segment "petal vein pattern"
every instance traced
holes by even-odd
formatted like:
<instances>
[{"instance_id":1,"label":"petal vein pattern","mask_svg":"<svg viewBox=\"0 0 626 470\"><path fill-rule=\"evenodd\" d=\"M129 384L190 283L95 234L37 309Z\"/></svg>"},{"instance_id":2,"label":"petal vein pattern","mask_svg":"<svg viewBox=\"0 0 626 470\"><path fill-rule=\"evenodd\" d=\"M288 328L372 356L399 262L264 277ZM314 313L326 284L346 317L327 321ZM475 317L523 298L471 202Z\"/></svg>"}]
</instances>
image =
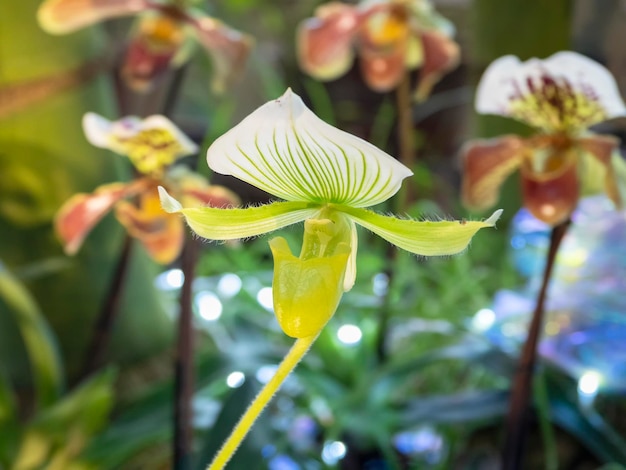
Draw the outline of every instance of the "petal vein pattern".
<instances>
[{"instance_id":1,"label":"petal vein pattern","mask_svg":"<svg viewBox=\"0 0 626 470\"><path fill-rule=\"evenodd\" d=\"M344 204L354 207L367 207L384 201L397 192L403 179L412 174L410 170L389 155L363 140L331 126L318 118L308 109L297 95L288 90L282 97L259 108L234 128L215 141L206 154L209 166L218 173L234 176L284 200Z\"/></svg>"}]
</instances>

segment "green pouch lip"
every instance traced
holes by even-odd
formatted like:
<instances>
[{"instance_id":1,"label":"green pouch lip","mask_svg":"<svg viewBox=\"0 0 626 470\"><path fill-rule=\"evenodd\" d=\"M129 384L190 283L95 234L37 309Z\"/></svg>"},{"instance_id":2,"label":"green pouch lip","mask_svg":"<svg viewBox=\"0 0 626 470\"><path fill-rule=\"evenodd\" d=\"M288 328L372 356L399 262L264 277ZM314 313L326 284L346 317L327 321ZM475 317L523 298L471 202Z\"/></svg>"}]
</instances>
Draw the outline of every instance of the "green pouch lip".
<instances>
[{"instance_id":1,"label":"green pouch lip","mask_svg":"<svg viewBox=\"0 0 626 470\"><path fill-rule=\"evenodd\" d=\"M330 256L300 258L293 255L285 239L281 237L275 237L269 243L275 262L273 284L274 310L278 323L287 335L296 338L301 338L317 334L334 314L343 293L343 279L346 271L350 248L349 244L342 242L338 243Z\"/></svg>"}]
</instances>

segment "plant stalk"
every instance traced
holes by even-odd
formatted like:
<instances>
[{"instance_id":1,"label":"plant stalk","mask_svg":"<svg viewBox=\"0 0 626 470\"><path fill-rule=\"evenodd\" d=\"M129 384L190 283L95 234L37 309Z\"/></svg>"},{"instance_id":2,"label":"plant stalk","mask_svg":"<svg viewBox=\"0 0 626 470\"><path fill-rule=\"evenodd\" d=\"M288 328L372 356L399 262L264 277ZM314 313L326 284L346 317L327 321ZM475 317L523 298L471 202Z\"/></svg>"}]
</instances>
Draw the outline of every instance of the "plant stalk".
<instances>
[{"instance_id":1,"label":"plant stalk","mask_svg":"<svg viewBox=\"0 0 626 470\"><path fill-rule=\"evenodd\" d=\"M297 339L297 340L278 367L274 375L255 398L237 424L216 455L206 470L220 470L224 468L231 458L249 431L256 420L287 377L295 368L300 361L308 351L320 333L311 336Z\"/></svg>"},{"instance_id":2,"label":"plant stalk","mask_svg":"<svg viewBox=\"0 0 626 470\"><path fill-rule=\"evenodd\" d=\"M104 358L104 354L109 344L113 325L118 315L121 306L121 302L123 295L123 289L127 275L132 249L132 238L125 232L122 249L112 275L112 279L107 293L95 323L93 334L87 347L86 352L85 360L80 377L84 378L97 369L102 363Z\"/></svg>"},{"instance_id":3,"label":"plant stalk","mask_svg":"<svg viewBox=\"0 0 626 470\"><path fill-rule=\"evenodd\" d=\"M542 282L537 298L536 304L529 327L528 334L517 366L509 403L509 408L505 428L505 440L502 457L502 470L520 470L523 466L523 454L529 418L529 399L531 395L531 386L537 353L537 348L543 324L546 294L560 244L570 224L570 218L552 229L549 248L546 259Z\"/></svg>"},{"instance_id":4,"label":"plant stalk","mask_svg":"<svg viewBox=\"0 0 626 470\"><path fill-rule=\"evenodd\" d=\"M412 114L413 96L411 91L410 76L409 72L405 72L402 79L395 92L397 117L397 132L399 155L399 161L412 170L416 161L416 155L413 136L413 123ZM388 280L387 290L384 296L379 313L379 326L376 341L377 358L381 364L386 360L386 353L385 346L390 314L390 302L389 298L393 281L397 254L397 248L388 243L386 258L386 266L384 271ZM413 179L409 178L400 190L394 202L394 213L404 213L415 200L416 196L416 191Z\"/></svg>"},{"instance_id":5,"label":"plant stalk","mask_svg":"<svg viewBox=\"0 0 626 470\"><path fill-rule=\"evenodd\" d=\"M415 148L413 118L412 119L413 98L410 81L410 74L406 71L403 77L395 92L398 124L397 134L398 138L399 160L410 169L413 170L417 159ZM417 194L413 178L408 178L401 190L399 196L400 200L399 205L399 210L405 210L416 200Z\"/></svg>"},{"instance_id":6,"label":"plant stalk","mask_svg":"<svg viewBox=\"0 0 626 470\"><path fill-rule=\"evenodd\" d=\"M192 451L192 404L195 379L194 375L193 346L193 311L192 307L193 293L193 284L199 244L188 234L183 248L181 266L184 278L179 299L179 318L176 349L174 365L174 401L173 466L174 470L186 470L190 467Z\"/></svg>"},{"instance_id":7,"label":"plant stalk","mask_svg":"<svg viewBox=\"0 0 626 470\"><path fill-rule=\"evenodd\" d=\"M534 394L537 405L538 415L540 428L544 446L544 452L545 470L558 470L559 466L558 461L558 450L553 427L551 422L550 403L547 381L545 371L541 371L536 377L534 383Z\"/></svg>"},{"instance_id":8,"label":"plant stalk","mask_svg":"<svg viewBox=\"0 0 626 470\"><path fill-rule=\"evenodd\" d=\"M378 313L378 328L376 340L376 356L380 364L385 363L387 358L387 350L386 346L387 338L387 332L389 328L391 301L391 289L397 262L398 249L394 245L387 243L384 274L387 276L387 288L384 294Z\"/></svg>"}]
</instances>

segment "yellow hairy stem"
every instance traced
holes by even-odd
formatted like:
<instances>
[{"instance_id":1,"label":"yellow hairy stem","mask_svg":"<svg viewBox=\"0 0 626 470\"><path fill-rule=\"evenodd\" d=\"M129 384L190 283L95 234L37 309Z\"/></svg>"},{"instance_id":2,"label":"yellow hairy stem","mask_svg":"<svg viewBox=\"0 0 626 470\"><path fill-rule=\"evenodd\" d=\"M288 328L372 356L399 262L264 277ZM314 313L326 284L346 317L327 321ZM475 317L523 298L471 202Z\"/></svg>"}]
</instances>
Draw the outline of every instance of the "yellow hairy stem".
<instances>
[{"instance_id":1,"label":"yellow hairy stem","mask_svg":"<svg viewBox=\"0 0 626 470\"><path fill-rule=\"evenodd\" d=\"M235 452L249 431L256 420L287 377L295 368L300 361L308 351L318 336L319 332L311 336L300 338L296 341L291 349L283 359L271 380L265 385L250 405L216 455L213 461L207 468L207 470L220 470L224 468Z\"/></svg>"}]
</instances>

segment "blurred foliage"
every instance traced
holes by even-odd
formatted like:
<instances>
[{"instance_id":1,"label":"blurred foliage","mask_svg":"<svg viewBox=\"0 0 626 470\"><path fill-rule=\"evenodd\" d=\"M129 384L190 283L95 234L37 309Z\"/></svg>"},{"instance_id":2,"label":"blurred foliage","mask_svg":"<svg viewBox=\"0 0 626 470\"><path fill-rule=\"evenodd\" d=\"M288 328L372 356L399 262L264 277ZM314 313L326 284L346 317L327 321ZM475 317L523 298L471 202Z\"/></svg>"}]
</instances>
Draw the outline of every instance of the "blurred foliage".
<instances>
[{"instance_id":1,"label":"blurred foliage","mask_svg":"<svg viewBox=\"0 0 626 470\"><path fill-rule=\"evenodd\" d=\"M121 232L109 218L96 229L77 258L65 259L51 231L51 218L60 204L76 191L90 191L100 183L128 177L128 170L117 157L88 147L78 126L83 112L96 111L114 117L111 81L103 75L0 120L0 257L7 264L0 271L0 469L169 469L173 386L167 372L172 358L155 354L168 344L177 307L177 290L156 293L152 284L158 270L136 249L125 300L110 355L124 362L119 374L107 368L66 392L66 383L72 383L93 318L104 295L121 241ZM233 460L231 468L282 468L451 469L490 468L498 454L498 440L514 360L471 327L473 313L490 304L495 292L521 283L508 258L506 223L498 229L480 232L467 252L451 258L420 259L403 252L391 255L385 242L361 232L357 282L307 357L278 394ZM271 284L272 261L265 237L234 244L207 244L198 266L197 291L215 294L223 310L219 320L207 321L196 304L198 390L194 398L195 468L203 468L271 371L291 345L257 295ZM210 3L211 13L258 39L242 83L226 96L214 96L207 92L209 60L199 53L187 69L176 114L194 138L207 146L255 106L282 93L288 84L298 89L321 117L363 136L394 154L395 111L392 96L367 94L352 74L337 83L321 84L300 75L294 62L294 29L321 1L236 0ZM477 0L471 4L474 79L488 62L499 55L544 56L569 45L570 0ZM0 87L42 78L95 58L99 60L107 42L96 27L65 37L51 37L39 31L33 19L38 0L0 3ZM575 382L554 369L545 369L551 423L557 427L557 459L563 468L577 468L570 462L610 462L602 470L616 470L626 463L623 429L605 417L624 415L623 396L600 396L597 409L580 406ZM436 171L442 167L425 158L415 169L421 200L405 212L416 218L465 213L456 203L457 189ZM399 453L395 439L400 433L421 431L442 439L436 453ZM477 135L492 136L502 132L526 132L493 116L479 120ZM348 454L335 465L321 459L326 442L345 441ZM235 273L242 281L241 291L227 295L217 287L225 273ZM337 337L340 326L357 325L363 335L356 344L344 344ZM506 217L512 217L518 204L518 189L511 185L504 189ZM301 226L282 231L292 247L301 243ZM144 363L129 368L129 364L150 357L160 369L156 379ZM243 373L246 381L232 389L225 380L235 371ZM299 467L270 467L280 456L287 456ZM262 200L265 196L240 186L245 201ZM540 469L544 444L538 440L532 451ZM415 141L424 142L431 137L427 128L418 130ZM196 167L208 174L202 149ZM307 422L307 433L296 427Z\"/></svg>"},{"instance_id":2,"label":"blurred foliage","mask_svg":"<svg viewBox=\"0 0 626 470\"><path fill-rule=\"evenodd\" d=\"M95 229L78 255L51 270L50 266L64 256L52 228L53 216L62 203L76 192L90 191L100 184L129 177L129 169L118 156L91 147L83 136L80 124L84 112L95 111L108 115L113 114L114 102L110 79L101 71L73 82L73 87L54 88L77 74L77 67L94 67L95 63L106 65L104 38L99 28L90 28L67 36L51 36L41 31L36 22L36 11L40 0L26 0L18 2L0 2L0 88L10 97L32 95L35 100L0 116L0 258L14 272L30 270L26 286L37 302L44 307L46 318L57 339L63 364L72 380L76 380L90 334L76 334L77 331L89 332L108 288L112 271L121 248L122 231L112 218L107 218ZM152 279L158 269L137 249L131 263L131 272L110 356L130 363L163 349L171 338L170 326L152 286ZM0 308L0 359L5 365L7 375L23 386L28 383L25 351L8 316ZM9 101L0 101L1 109Z\"/></svg>"},{"instance_id":3,"label":"blurred foliage","mask_svg":"<svg viewBox=\"0 0 626 470\"><path fill-rule=\"evenodd\" d=\"M27 290L7 269L0 265L0 303L12 315L29 356L29 363L34 385L34 397L30 397L23 388L14 389L8 379L5 364L0 365L0 452L0 468L17 470L46 469L94 469L81 458L81 453L92 437L104 428L113 405L113 382L116 374L110 369L101 371L67 394L62 394L65 378L61 370L57 342L36 302Z\"/></svg>"},{"instance_id":4,"label":"blurred foliage","mask_svg":"<svg viewBox=\"0 0 626 470\"><path fill-rule=\"evenodd\" d=\"M471 9L472 53L472 84L476 85L481 74L489 63L501 56L511 54L525 60L532 57L545 58L558 51L570 49L573 0L512 0L505 2L497 0L475 0ZM487 138L510 133L524 135L529 133L528 127L513 120L491 115L475 115L475 136ZM502 222L506 224L521 205L520 188L517 175L513 175L501 188L500 207L505 209Z\"/></svg>"}]
</instances>

